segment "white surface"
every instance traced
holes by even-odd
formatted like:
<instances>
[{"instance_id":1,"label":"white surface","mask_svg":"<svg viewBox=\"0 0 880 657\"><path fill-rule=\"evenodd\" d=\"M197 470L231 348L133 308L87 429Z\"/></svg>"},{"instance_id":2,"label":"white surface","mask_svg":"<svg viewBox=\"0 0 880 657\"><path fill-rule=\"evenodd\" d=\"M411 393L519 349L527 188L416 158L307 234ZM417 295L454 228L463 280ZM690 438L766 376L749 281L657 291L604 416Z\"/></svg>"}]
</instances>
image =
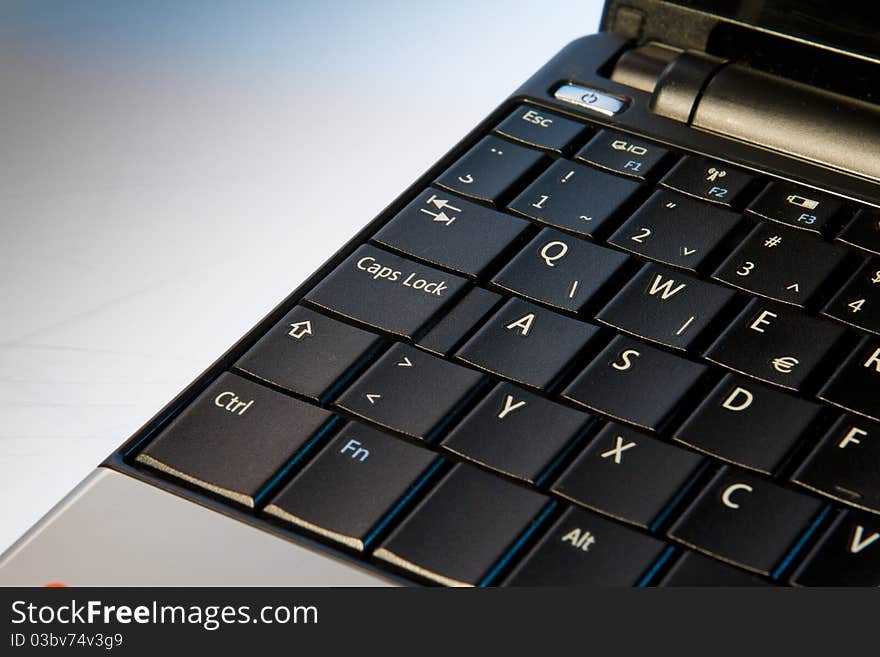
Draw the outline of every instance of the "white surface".
<instances>
[{"instance_id":1,"label":"white surface","mask_svg":"<svg viewBox=\"0 0 880 657\"><path fill-rule=\"evenodd\" d=\"M585 0L532 2L344 3L119 2L86 0L77 3L9 2L0 7L0 227L0 509L0 550L15 540L97 464L308 275L567 41L596 30L602 3Z\"/></svg>"}]
</instances>

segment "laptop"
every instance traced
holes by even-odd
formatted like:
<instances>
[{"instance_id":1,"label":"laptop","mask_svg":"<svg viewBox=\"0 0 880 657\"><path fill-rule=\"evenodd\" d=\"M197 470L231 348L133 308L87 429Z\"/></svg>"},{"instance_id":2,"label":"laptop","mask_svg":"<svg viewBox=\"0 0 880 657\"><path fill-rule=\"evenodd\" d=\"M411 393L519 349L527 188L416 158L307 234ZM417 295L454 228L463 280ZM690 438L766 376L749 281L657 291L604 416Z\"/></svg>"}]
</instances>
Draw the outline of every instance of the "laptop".
<instances>
[{"instance_id":1,"label":"laptop","mask_svg":"<svg viewBox=\"0 0 880 657\"><path fill-rule=\"evenodd\" d=\"M612 0L605 5L600 32L567 45L73 490L0 558L0 585L562 586L880 586L880 182L880 109L874 85L880 65L880 42L867 9L800 2L727 3Z\"/></svg>"}]
</instances>

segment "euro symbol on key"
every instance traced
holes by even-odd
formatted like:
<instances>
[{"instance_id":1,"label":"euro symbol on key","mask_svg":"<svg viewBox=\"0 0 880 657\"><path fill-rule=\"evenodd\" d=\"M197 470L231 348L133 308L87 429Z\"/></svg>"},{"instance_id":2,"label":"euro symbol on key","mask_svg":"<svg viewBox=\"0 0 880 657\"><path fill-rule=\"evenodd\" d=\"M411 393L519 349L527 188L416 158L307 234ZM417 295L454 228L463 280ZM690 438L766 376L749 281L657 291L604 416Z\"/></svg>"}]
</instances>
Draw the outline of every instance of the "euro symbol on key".
<instances>
[{"instance_id":1,"label":"euro symbol on key","mask_svg":"<svg viewBox=\"0 0 880 657\"><path fill-rule=\"evenodd\" d=\"M565 256L569 247L564 242L558 241L552 241L541 247L540 256L549 267L555 267L555 262Z\"/></svg>"}]
</instances>

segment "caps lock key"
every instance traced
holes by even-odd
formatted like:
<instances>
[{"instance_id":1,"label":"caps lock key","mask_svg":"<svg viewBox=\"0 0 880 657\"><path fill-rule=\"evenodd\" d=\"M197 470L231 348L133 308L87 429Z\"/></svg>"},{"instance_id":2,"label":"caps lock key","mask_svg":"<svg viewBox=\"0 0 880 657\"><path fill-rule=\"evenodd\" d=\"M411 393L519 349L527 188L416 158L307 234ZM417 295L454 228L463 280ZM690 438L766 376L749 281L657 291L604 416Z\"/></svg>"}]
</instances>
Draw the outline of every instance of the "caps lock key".
<instances>
[{"instance_id":1,"label":"caps lock key","mask_svg":"<svg viewBox=\"0 0 880 657\"><path fill-rule=\"evenodd\" d=\"M362 246L344 261L305 297L314 304L375 327L410 338L467 284L465 279L416 263L371 246Z\"/></svg>"}]
</instances>

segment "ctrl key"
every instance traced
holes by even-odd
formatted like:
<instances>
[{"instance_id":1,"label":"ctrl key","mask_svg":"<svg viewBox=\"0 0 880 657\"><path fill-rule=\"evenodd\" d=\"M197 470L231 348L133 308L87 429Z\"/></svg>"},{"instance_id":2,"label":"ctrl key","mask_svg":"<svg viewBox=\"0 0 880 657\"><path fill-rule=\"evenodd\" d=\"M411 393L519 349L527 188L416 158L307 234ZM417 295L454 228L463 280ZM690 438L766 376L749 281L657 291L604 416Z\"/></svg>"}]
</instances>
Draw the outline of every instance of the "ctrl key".
<instances>
[{"instance_id":1,"label":"ctrl key","mask_svg":"<svg viewBox=\"0 0 880 657\"><path fill-rule=\"evenodd\" d=\"M255 507L259 492L275 473L287 464L293 455L326 425L331 416L328 411L276 392L238 376L224 372L192 402L166 429L135 458L137 462L251 508Z\"/></svg>"}]
</instances>

